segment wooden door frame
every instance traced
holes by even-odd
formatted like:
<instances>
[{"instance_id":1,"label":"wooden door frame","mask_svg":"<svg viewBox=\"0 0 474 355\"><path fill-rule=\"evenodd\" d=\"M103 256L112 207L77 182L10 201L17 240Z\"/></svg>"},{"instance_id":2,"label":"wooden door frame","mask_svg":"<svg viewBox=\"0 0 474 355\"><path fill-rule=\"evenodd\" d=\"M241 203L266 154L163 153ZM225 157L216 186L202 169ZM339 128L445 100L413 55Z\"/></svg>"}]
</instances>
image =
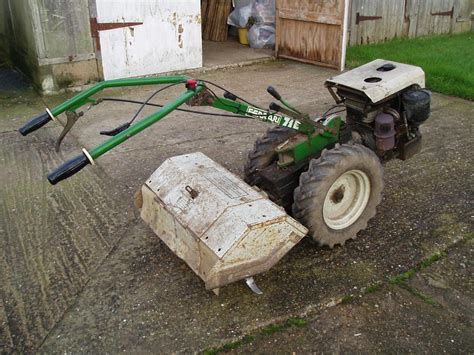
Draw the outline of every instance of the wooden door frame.
<instances>
[{"instance_id":1,"label":"wooden door frame","mask_svg":"<svg viewBox=\"0 0 474 355\"><path fill-rule=\"evenodd\" d=\"M276 39L275 52L275 56L277 57L299 61L324 67L327 67L337 69L343 71L345 68L346 51L348 40L349 13L350 0L340 0L344 1L343 12L342 16L340 20L341 34L340 42L342 46L341 51L341 55L339 59L339 64L337 65L332 64L323 62L319 62L314 60L301 58L297 58L287 55L279 53L279 43L278 38ZM281 26L279 13L279 9L277 7L276 16L276 27ZM278 36L279 30L276 31L276 36Z\"/></svg>"}]
</instances>

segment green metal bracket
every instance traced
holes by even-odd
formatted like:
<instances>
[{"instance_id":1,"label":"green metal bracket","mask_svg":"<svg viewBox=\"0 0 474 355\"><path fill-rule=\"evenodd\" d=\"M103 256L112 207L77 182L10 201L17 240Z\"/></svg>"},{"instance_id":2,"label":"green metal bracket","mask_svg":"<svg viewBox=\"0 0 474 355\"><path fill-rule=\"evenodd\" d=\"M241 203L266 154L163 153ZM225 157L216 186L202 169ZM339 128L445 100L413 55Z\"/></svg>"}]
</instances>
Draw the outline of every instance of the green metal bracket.
<instances>
[{"instance_id":1,"label":"green metal bracket","mask_svg":"<svg viewBox=\"0 0 474 355\"><path fill-rule=\"evenodd\" d=\"M220 97L212 97L210 105L216 108L241 115L250 118L272 123L284 127L296 130L303 133L310 135L315 131L315 127L307 122L286 116L276 112L271 112L258 107Z\"/></svg>"},{"instance_id":2,"label":"green metal bracket","mask_svg":"<svg viewBox=\"0 0 474 355\"><path fill-rule=\"evenodd\" d=\"M278 166L285 167L292 165L305 160L309 157L316 155L329 145L338 142L339 138L339 132L342 119L338 116L328 121L327 127L333 129L333 133L317 131L309 139L303 136L296 136L277 147L276 152L279 156Z\"/></svg>"}]
</instances>

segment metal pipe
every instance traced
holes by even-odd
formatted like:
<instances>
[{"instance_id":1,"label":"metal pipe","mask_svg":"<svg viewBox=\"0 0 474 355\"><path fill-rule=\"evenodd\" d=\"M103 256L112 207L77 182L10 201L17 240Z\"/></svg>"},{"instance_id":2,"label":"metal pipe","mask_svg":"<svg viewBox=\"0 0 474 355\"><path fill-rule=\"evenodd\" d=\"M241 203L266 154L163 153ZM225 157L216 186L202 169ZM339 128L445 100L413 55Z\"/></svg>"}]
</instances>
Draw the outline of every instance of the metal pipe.
<instances>
[{"instance_id":1,"label":"metal pipe","mask_svg":"<svg viewBox=\"0 0 474 355\"><path fill-rule=\"evenodd\" d=\"M170 84L184 82L190 78L186 76L166 76L162 77L136 78L119 79L103 81L96 84L50 110L55 117L66 111L75 109L87 103L89 97L102 90L109 88L130 86L151 85Z\"/></svg>"}]
</instances>

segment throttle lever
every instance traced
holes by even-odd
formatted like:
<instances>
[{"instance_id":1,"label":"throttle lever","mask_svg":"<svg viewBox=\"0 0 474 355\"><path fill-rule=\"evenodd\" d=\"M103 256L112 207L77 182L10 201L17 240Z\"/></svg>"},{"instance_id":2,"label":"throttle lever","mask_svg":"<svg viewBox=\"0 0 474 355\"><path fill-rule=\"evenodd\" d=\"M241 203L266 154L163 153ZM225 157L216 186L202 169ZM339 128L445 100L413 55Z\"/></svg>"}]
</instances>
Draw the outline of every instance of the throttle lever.
<instances>
[{"instance_id":1,"label":"throttle lever","mask_svg":"<svg viewBox=\"0 0 474 355\"><path fill-rule=\"evenodd\" d=\"M113 136L114 136L129 128L131 124L132 123L128 122L111 130L105 131L100 131L100 135Z\"/></svg>"},{"instance_id":2,"label":"throttle lever","mask_svg":"<svg viewBox=\"0 0 474 355\"><path fill-rule=\"evenodd\" d=\"M269 109L273 111L280 112L282 108L282 107L274 102L271 102L269 106Z\"/></svg>"}]
</instances>

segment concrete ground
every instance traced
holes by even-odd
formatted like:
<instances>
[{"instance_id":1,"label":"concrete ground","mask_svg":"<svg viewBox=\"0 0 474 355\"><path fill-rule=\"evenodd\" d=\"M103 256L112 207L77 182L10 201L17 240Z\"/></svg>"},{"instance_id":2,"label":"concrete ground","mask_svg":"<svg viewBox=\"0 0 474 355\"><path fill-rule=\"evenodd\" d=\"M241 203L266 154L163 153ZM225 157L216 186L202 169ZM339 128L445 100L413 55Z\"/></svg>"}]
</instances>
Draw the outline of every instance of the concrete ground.
<instances>
[{"instance_id":1,"label":"concrete ground","mask_svg":"<svg viewBox=\"0 0 474 355\"><path fill-rule=\"evenodd\" d=\"M254 295L242 282L226 286L219 297L206 291L200 279L162 243L138 218L132 204L132 195L164 159L196 150L203 152L234 173L241 175L247 151L268 126L251 120L200 116L177 112L99 159L98 164L53 187L46 182L45 174L62 161L76 155L82 146L90 149L105 138L97 132L123 124L137 107L107 101L87 112L65 140L62 152L54 153L53 141L60 131L53 123L23 139L15 130L28 118L44 109L44 104L32 91L4 92L0 91L1 118L0 223L0 349L6 351L54 353L138 351L162 353L203 351L314 352L384 351L389 352L472 352L474 315L472 274L473 186L472 138L474 103L434 93L431 118L422 126L424 144L422 152L410 160L389 162L385 167L385 194L377 215L357 239L334 249L318 248L304 240L270 271L255 278L264 295ZM322 112L333 102L322 83L335 71L293 62L278 61L198 75L214 81L259 104L265 105L272 100L264 89L270 84L305 111ZM149 95L151 87L111 91L108 96L142 99ZM63 97L44 98L48 106L55 106ZM162 102L179 92L181 88L155 99Z\"/></svg>"},{"instance_id":2,"label":"concrete ground","mask_svg":"<svg viewBox=\"0 0 474 355\"><path fill-rule=\"evenodd\" d=\"M203 68L214 69L224 67L237 63L241 65L264 60L273 60L274 56L274 50L268 49L253 49L248 46L240 44L235 38L230 38L226 42L203 41Z\"/></svg>"}]
</instances>

